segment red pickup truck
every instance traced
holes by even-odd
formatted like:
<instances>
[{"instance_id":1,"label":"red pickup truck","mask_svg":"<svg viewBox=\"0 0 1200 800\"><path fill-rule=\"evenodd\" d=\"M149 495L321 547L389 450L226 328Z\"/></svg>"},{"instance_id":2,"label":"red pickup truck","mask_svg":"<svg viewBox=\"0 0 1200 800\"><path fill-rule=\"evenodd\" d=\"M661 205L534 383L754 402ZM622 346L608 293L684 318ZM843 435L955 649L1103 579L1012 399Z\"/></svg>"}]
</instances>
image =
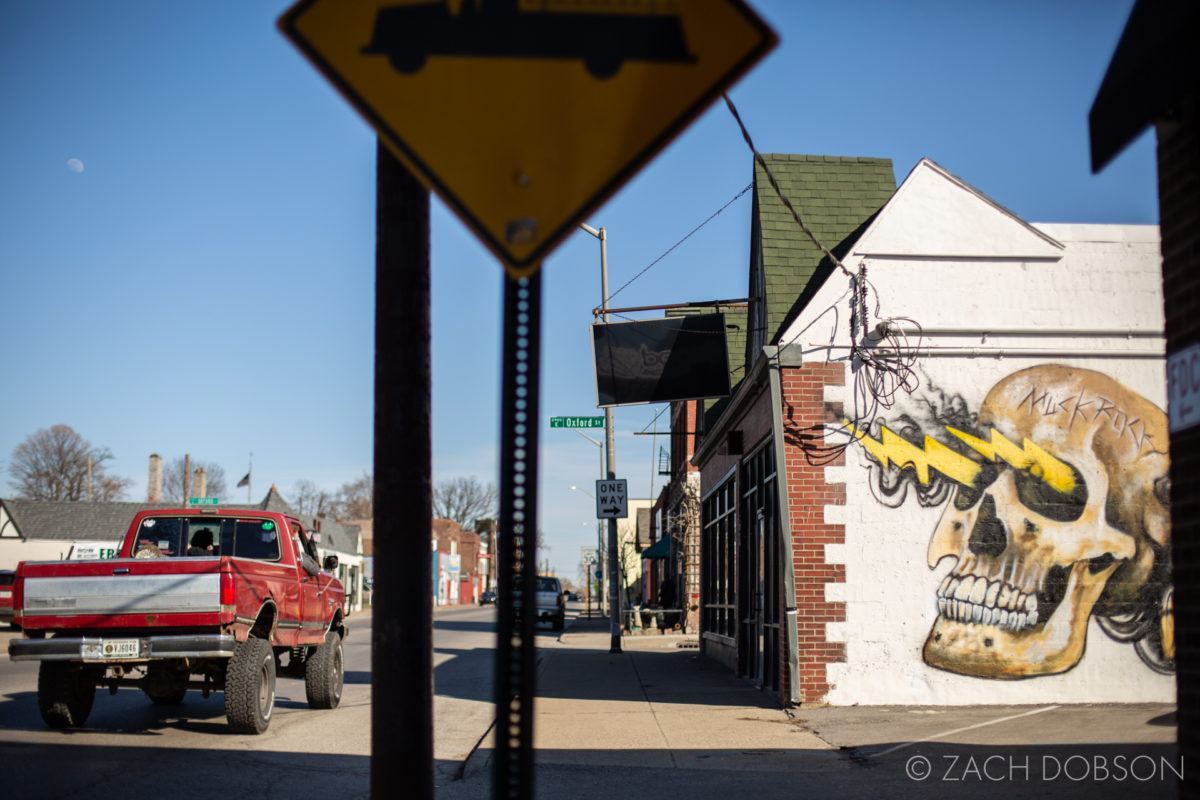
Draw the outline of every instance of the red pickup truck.
<instances>
[{"instance_id":1,"label":"red pickup truck","mask_svg":"<svg viewBox=\"0 0 1200 800\"><path fill-rule=\"evenodd\" d=\"M223 692L229 727L242 733L262 733L268 728L274 707L276 675L304 679L309 707L328 709L338 706L343 689L344 588L331 571L337 567L337 556L327 556L322 570L316 548L297 518L275 512L187 508L141 511L134 517L116 559L91 561L21 562L13 586L13 621L21 626L24 636L8 643L12 661L39 660L38 705L45 723L57 728L83 725L92 708L96 687L138 686L156 703L178 704L189 689Z\"/></svg>"}]
</instances>

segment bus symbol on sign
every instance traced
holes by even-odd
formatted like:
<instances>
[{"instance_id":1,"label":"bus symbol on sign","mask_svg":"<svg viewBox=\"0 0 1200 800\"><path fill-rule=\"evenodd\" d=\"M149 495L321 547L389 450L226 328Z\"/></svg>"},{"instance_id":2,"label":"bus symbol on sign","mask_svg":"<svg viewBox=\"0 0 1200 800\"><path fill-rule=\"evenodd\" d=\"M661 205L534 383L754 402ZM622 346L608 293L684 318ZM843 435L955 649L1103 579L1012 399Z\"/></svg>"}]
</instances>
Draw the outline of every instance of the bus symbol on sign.
<instances>
[{"instance_id":1,"label":"bus symbol on sign","mask_svg":"<svg viewBox=\"0 0 1200 800\"><path fill-rule=\"evenodd\" d=\"M597 519L606 519L627 518L627 479L617 479L613 480L596 480Z\"/></svg>"}]
</instances>

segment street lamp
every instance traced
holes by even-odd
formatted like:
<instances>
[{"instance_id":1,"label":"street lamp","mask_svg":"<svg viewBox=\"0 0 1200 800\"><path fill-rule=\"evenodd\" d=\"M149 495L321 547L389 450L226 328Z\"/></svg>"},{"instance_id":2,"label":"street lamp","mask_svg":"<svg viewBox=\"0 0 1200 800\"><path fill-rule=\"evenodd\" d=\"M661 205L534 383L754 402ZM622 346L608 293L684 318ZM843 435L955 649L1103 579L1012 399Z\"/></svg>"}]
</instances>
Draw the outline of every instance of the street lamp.
<instances>
[{"instance_id":1,"label":"street lamp","mask_svg":"<svg viewBox=\"0 0 1200 800\"><path fill-rule=\"evenodd\" d=\"M618 548L617 531L617 521L615 517L609 519L608 554L609 597L611 620L610 632L611 636L610 653L621 653L620 621L619 580L616 570ZM605 323L609 323L608 304L607 237L605 228L596 229L582 222L579 227L599 240L601 247L601 264L602 318ZM611 407L605 407L604 412L605 422L606 478L611 481L616 480L614 438L613 412Z\"/></svg>"}]
</instances>

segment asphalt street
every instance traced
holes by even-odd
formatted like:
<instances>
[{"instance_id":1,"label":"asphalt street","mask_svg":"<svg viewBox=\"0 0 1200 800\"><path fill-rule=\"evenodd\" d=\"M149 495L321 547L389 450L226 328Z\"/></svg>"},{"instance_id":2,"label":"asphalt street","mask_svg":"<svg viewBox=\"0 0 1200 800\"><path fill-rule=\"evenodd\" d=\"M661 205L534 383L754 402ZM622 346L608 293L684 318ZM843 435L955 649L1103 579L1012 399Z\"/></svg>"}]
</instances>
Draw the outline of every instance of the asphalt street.
<instances>
[{"instance_id":1,"label":"asphalt street","mask_svg":"<svg viewBox=\"0 0 1200 800\"><path fill-rule=\"evenodd\" d=\"M41 720L36 703L37 663L8 661L7 641L20 633L5 630L0 639L0 765L5 795L33 800L106 796L181 800L236 797L308 796L315 786L326 787L329 798L366 797L369 786L371 695L370 648L370 614L349 617L350 634L345 643L345 689L339 709L318 711L307 708L303 680L279 678L274 716L267 732L261 736L233 735L226 726L222 692L206 698L192 691L178 707L154 705L140 690L98 691L92 712L83 728L63 731L48 729ZM435 611L435 779L440 785L457 779L467 756L491 726L493 712L491 700L494 607L446 607Z\"/></svg>"},{"instance_id":2,"label":"asphalt street","mask_svg":"<svg viewBox=\"0 0 1200 800\"><path fill-rule=\"evenodd\" d=\"M1173 705L779 708L777 701L690 648L688 636L624 637L622 654L610 654L607 622L577 618L576 606L562 635L538 626L538 698L535 705L536 797L581 800L645 794L719 800L748 793L758 798L1004 798L1175 798L1186 767L1177 752ZM346 689L339 709L313 712L305 703L303 681L279 679L275 719L262 737L231 734L225 724L222 696L191 693L179 707L155 706L136 689L100 694L85 727L68 731L46 730L36 708L36 664L0 661L0 762L7 795L35 800L105 796L183 800L234 797L369 797L371 692L369 615L357 615L346 643ZM445 607L434 613L435 781L438 800L482 800L491 796L494 608Z\"/></svg>"}]
</instances>

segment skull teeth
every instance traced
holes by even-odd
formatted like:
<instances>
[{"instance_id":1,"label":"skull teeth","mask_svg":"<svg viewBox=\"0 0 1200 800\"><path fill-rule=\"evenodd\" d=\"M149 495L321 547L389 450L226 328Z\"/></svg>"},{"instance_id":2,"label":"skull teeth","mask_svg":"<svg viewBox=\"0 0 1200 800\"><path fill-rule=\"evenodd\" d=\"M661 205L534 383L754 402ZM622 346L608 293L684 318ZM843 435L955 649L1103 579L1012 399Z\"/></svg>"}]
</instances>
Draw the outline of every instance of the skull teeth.
<instances>
[{"instance_id":1,"label":"skull teeth","mask_svg":"<svg viewBox=\"0 0 1200 800\"><path fill-rule=\"evenodd\" d=\"M1026 593L1002 580L989 581L986 576L967 575L947 576L942 582L937 592L939 614L949 620L960 622L995 626L1010 631L1022 631L1036 626L1039 620L1038 605L1036 594Z\"/></svg>"}]
</instances>

